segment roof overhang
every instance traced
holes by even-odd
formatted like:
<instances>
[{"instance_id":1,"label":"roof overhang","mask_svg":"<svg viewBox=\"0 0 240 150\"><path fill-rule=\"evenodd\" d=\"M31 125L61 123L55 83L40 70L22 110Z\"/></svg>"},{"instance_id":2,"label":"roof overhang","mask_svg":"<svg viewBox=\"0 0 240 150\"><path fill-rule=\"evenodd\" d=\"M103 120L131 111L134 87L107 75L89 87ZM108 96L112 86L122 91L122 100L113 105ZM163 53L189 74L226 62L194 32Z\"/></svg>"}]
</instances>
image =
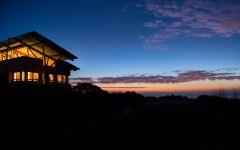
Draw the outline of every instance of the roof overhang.
<instances>
[{"instance_id":1,"label":"roof overhang","mask_svg":"<svg viewBox=\"0 0 240 150\"><path fill-rule=\"evenodd\" d=\"M45 45L46 49L47 50L49 51L49 55L52 54L57 53L63 56L67 59L73 60L78 58L76 56L69 52L65 49L55 43L49 39L38 33L34 31L19 36L10 38L4 41L0 42L0 52L5 51L7 51L8 48L12 48L23 47L27 45L30 46L37 48L40 44Z\"/></svg>"},{"instance_id":2,"label":"roof overhang","mask_svg":"<svg viewBox=\"0 0 240 150\"><path fill-rule=\"evenodd\" d=\"M60 62L69 67L69 69L75 71L80 70L80 68L79 68L74 65L70 63L65 61L62 61Z\"/></svg>"}]
</instances>

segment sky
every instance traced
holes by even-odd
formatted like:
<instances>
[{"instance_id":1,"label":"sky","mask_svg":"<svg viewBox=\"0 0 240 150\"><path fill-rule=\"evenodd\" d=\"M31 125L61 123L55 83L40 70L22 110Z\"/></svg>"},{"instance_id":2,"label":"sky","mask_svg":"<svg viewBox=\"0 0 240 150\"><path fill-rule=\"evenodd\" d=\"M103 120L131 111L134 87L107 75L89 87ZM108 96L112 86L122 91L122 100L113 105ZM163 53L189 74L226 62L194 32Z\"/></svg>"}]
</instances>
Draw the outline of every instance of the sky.
<instances>
[{"instance_id":1,"label":"sky","mask_svg":"<svg viewBox=\"0 0 240 150\"><path fill-rule=\"evenodd\" d=\"M72 72L71 77L71 83L84 82L90 82L99 86L111 92L128 91L136 91L142 93L152 93L156 94L166 93L214 91L221 89L240 89L240 83L240 0L131 0L83 0L79 1L75 0L60 1L54 0L43 0L39 1L31 0L0 0L0 15L1 19L0 26L0 41L4 40L8 38L32 31L36 31L52 40L78 57L79 58L72 63L80 68L80 71Z\"/></svg>"}]
</instances>

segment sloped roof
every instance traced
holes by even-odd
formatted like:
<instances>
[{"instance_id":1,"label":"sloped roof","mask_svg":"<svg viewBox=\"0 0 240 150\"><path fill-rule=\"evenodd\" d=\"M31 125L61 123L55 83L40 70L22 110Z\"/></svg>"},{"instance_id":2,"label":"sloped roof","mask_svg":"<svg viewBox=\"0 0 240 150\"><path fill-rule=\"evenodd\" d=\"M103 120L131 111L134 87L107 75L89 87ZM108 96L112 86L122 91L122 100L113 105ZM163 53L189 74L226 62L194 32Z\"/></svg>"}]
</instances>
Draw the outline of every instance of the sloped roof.
<instances>
[{"instance_id":1,"label":"sloped roof","mask_svg":"<svg viewBox=\"0 0 240 150\"><path fill-rule=\"evenodd\" d=\"M52 53L50 54L58 53L62 55L67 59L71 59L72 60L77 59L77 56L76 56L69 52L65 49L55 43L49 39L42 35L37 32L33 31L34 32L29 32L19 36L10 38L6 40L1 42L0 45L0 51L5 50L7 45L8 46L11 48L12 48L23 45L18 40L22 41L28 45L32 45L38 43L38 42L47 46L49 54Z\"/></svg>"},{"instance_id":2,"label":"sloped roof","mask_svg":"<svg viewBox=\"0 0 240 150\"><path fill-rule=\"evenodd\" d=\"M66 61L59 61L58 63L69 67L70 69L76 71L80 69L80 68L77 67L70 63Z\"/></svg>"}]
</instances>

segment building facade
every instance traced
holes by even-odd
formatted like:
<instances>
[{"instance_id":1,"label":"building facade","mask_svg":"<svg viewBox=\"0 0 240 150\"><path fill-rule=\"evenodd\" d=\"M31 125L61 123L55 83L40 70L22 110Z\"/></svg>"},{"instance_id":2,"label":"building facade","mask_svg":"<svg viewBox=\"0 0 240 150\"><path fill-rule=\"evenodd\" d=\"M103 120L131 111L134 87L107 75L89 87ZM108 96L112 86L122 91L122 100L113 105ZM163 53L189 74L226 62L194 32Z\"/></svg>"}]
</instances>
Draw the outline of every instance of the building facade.
<instances>
[{"instance_id":1,"label":"building facade","mask_svg":"<svg viewBox=\"0 0 240 150\"><path fill-rule=\"evenodd\" d=\"M72 60L77 59L77 57L47 38L37 32L33 31L19 36L10 38L4 41L0 42L0 84L3 85L14 84L18 83L37 84L68 84L68 77L70 76L70 72L78 70L80 69L65 60Z\"/></svg>"}]
</instances>

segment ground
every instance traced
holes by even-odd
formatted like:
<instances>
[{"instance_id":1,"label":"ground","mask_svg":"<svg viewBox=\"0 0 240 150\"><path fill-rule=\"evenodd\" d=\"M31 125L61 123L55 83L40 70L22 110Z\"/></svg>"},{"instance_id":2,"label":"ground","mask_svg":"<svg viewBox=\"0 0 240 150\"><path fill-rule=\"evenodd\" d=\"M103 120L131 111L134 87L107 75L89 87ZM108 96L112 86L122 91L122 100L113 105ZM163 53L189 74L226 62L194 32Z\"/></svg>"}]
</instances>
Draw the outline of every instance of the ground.
<instances>
[{"instance_id":1,"label":"ground","mask_svg":"<svg viewBox=\"0 0 240 150\"><path fill-rule=\"evenodd\" d=\"M99 142L108 145L113 142L123 146L126 142L140 146L145 143L149 146L157 145L159 147L178 148L182 147L192 149L240 149L238 138L240 131L238 118L240 114L240 101L236 99L227 99L219 97L209 96L201 96L195 99L180 96L150 97L145 97L139 94L130 92L119 94L109 94L105 91L95 90L82 93L78 91L43 90L43 91L35 89L23 92L23 90L9 91L4 92L5 99L2 99L3 110L6 127L7 134L10 138L23 139L28 139L20 144L25 146L29 144L29 140L35 143L33 149L40 147L61 147L63 143L59 141L55 143L50 139L57 139L60 137L66 141L70 140L72 144L67 146L68 150L76 146L80 148L87 143L91 143L88 147L97 146L93 143Z\"/></svg>"}]
</instances>

